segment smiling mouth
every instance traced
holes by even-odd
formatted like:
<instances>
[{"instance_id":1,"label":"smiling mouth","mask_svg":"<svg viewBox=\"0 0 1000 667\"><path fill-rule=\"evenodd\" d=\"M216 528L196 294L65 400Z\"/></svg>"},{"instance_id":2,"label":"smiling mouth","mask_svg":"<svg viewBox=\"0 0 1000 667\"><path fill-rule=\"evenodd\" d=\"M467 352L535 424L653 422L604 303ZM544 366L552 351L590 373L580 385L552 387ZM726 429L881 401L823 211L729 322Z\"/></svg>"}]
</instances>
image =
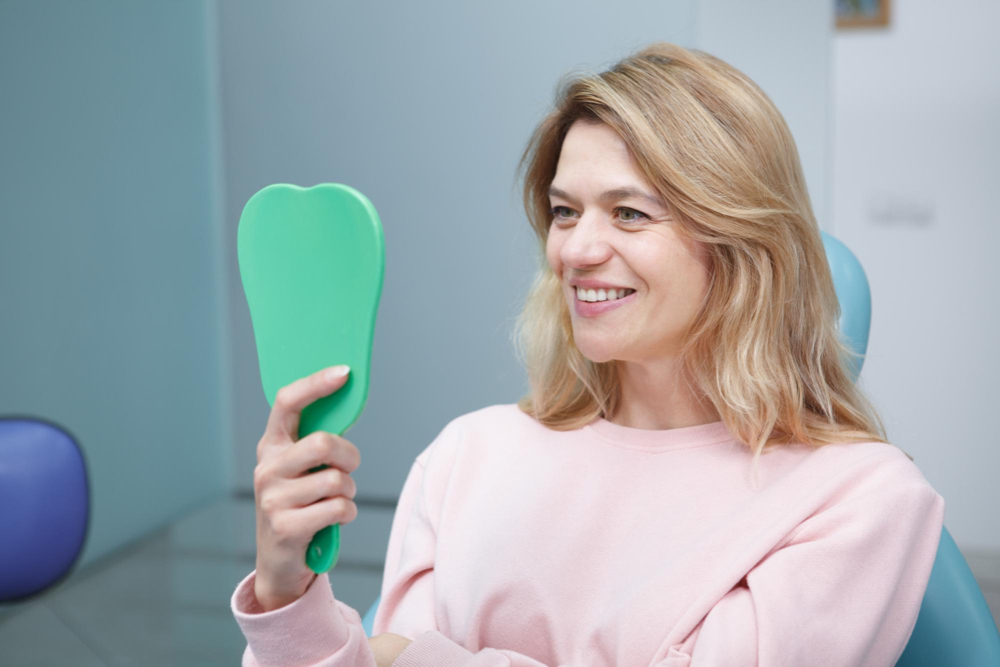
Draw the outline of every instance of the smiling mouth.
<instances>
[{"instance_id":1,"label":"smiling mouth","mask_svg":"<svg viewBox=\"0 0 1000 667\"><path fill-rule=\"evenodd\" d=\"M636 289L626 288L624 294L613 299L608 298L602 299L604 300L599 299L591 301L586 299L581 299L579 296L579 292L575 287L573 288L575 300L582 303L608 303L623 299L635 293Z\"/></svg>"}]
</instances>

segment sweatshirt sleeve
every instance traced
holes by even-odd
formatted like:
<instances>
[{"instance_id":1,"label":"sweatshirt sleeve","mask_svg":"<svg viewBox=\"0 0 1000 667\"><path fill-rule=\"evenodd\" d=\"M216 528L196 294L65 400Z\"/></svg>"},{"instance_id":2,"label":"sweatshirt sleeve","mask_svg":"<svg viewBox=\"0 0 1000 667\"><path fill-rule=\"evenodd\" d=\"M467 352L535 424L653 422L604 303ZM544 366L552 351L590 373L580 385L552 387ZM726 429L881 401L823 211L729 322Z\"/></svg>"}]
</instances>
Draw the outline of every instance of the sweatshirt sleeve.
<instances>
[{"instance_id":1,"label":"sweatshirt sleeve","mask_svg":"<svg viewBox=\"0 0 1000 667\"><path fill-rule=\"evenodd\" d=\"M892 667L902 653L913 630L934 562L943 526L944 501L909 460L901 456L880 467L857 488L841 494L796 527L782 545L757 564L709 613L681 645L672 647L665 663L672 667L853 665L861 667Z\"/></svg>"},{"instance_id":2,"label":"sweatshirt sleeve","mask_svg":"<svg viewBox=\"0 0 1000 667\"><path fill-rule=\"evenodd\" d=\"M265 612L254 594L255 570L238 585L230 604L247 643L242 659L242 667L283 667L305 665L313 667L375 667L376 663L358 612L334 597L328 573L319 574L301 598L279 609Z\"/></svg>"},{"instance_id":3,"label":"sweatshirt sleeve","mask_svg":"<svg viewBox=\"0 0 1000 667\"><path fill-rule=\"evenodd\" d=\"M401 492L390 532L381 592L381 600L372 624L373 635L391 633L403 636L414 642L397 658L393 665L431 665L443 667L453 664L462 664L474 654L441 633L437 622L434 589L434 574L440 516L453 465L461 440L461 427L454 419L414 462Z\"/></svg>"},{"instance_id":4,"label":"sweatshirt sleeve","mask_svg":"<svg viewBox=\"0 0 1000 667\"><path fill-rule=\"evenodd\" d=\"M316 577L303 596L282 608L265 612L254 594L256 570L240 582L231 599L231 609L247 641L242 660L242 667L270 667L298 665L313 667L375 667L375 661L359 612L335 597L336 568ZM442 497L458 437L457 424L453 419L417 458L412 466L401 493L392 524L382 586L382 600L373 623L373 635L389 632L411 638L426 630L436 630L433 594L433 570L437 518L440 514L437 499ZM425 461L432 472L425 475Z\"/></svg>"}]
</instances>

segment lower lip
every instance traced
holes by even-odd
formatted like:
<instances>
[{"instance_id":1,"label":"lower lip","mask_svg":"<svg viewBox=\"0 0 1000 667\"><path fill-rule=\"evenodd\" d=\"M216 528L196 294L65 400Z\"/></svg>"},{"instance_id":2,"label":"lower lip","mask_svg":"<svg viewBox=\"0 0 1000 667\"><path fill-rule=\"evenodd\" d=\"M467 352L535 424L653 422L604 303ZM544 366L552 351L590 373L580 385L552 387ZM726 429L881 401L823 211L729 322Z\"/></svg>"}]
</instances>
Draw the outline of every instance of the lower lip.
<instances>
[{"instance_id":1,"label":"lower lip","mask_svg":"<svg viewBox=\"0 0 1000 667\"><path fill-rule=\"evenodd\" d=\"M575 288L574 291L575 310L577 314L583 317L594 317L615 309L628 303L636 297L638 292L633 292L627 296L612 301L594 302L590 302L582 301L576 297Z\"/></svg>"}]
</instances>

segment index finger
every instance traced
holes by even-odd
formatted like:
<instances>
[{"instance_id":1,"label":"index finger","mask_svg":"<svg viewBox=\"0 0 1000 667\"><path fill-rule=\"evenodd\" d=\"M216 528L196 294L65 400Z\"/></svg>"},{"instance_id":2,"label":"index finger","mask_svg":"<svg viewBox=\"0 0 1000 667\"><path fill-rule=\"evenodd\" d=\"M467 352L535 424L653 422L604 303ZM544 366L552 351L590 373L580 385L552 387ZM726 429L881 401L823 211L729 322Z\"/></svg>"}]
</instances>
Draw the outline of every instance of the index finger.
<instances>
[{"instance_id":1,"label":"index finger","mask_svg":"<svg viewBox=\"0 0 1000 667\"><path fill-rule=\"evenodd\" d=\"M264 438L273 441L287 439L297 441L300 422L300 414L303 409L320 398L330 394L345 384L350 370L348 366L342 365L323 369L283 387L277 392L265 431Z\"/></svg>"}]
</instances>

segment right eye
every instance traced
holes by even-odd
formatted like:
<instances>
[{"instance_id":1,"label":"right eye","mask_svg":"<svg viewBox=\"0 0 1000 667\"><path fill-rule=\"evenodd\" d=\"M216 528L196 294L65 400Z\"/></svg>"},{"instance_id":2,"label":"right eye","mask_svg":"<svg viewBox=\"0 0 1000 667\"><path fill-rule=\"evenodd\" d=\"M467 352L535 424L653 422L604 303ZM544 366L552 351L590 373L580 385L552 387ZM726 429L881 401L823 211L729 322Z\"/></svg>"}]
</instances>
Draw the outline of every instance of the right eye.
<instances>
[{"instance_id":1,"label":"right eye","mask_svg":"<svg viewBox=\"0 0 1000 667\"><path fill-rule=\"evenodd\" d=\"M558 218L566 217L567 216L560 215L559 212L561 210L571 211L572 210L565 206L555 206L550 209L550 213L553 217Z\"/></svg>"}]
</instances>

